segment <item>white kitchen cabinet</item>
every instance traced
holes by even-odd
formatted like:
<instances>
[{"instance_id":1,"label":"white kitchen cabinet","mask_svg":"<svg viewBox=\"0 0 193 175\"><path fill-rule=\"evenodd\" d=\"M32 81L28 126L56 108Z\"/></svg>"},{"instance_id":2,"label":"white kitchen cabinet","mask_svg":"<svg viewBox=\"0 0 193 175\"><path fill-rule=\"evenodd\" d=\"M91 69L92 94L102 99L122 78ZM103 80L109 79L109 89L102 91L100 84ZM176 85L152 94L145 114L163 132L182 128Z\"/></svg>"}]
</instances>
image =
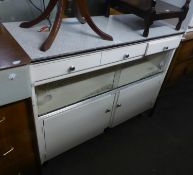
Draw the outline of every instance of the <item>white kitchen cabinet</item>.
<instances>
[{"instance_id":1,"label":"white kitchen cabinet","mask_svg":"<svg viewBox=\"0 0 193 175\"><path fill-rule=\"evenodd\" d=\"M156 77L149 79L143 81L139 83L131 85L121 90L120 91L115 111L112 122L113 127L137 115L151 108L154 104L161 86L162 80L162 76L156 76Z\"/></svg>"},{"instance_id":2,"label":"white kitchen cabinet","mask_svg":"<svg viewBox=\"0 0 193 175\"><path fill-rule=\"evenodd\" d=\"M112 107L113 107L114 95L107 95L91 102L73 108L65 111L59 111L44 120L44 129L46 153L46 161L61 153L75 146L84 142L85 141L98 135L104 131L104 129L108 127L110 122Z\"/></svg>"},{"instance_id":3,"label":"white kitchen cabinet","mask_svg":"<svg viewBox=\"0 0 193 175\"><path fill-rule=\"evenodd\" d=\"M42 163L98 135L103 132L106 127L113 127L133 117L150 109L154 106L155 102L175 49L179 44L182 35L178 36L161 39L152 40L145 43L120 47L102 51L95 54L87 54L80 56L69 57L65 59L50 61L31 65L31 71L33 91L33 100L35 117L37 125L38 141L41 158ZM75 66L75 70L71 72L67 72L70 65ZM123 59L127 52L129 50L129 55L128 59Z\"/></svg>"}]
</instances>

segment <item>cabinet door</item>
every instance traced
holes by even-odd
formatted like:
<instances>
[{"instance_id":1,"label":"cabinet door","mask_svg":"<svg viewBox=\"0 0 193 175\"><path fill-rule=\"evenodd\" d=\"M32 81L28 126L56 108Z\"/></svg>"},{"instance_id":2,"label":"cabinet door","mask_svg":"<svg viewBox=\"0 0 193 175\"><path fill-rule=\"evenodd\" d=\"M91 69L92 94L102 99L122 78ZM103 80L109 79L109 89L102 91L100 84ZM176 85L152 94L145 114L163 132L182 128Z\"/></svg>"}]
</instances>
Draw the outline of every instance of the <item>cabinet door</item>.
<instances>
[{"instance_id":1,"label":"cabinet door","mask_svg":"<svg viewBox=\"0 0 193 175\"><path fill-rule=\"evenodd\" d=\"M145 81L130 86L126 88L121 90L119 96L113 120L113 126L115 126L139 114L151 108L154 104L161 86L161 76L160 76L147 80L143 80Z\"/></svg>"},{"instance_id":2,"label":"cabinet door","mask_svg":"<svg viewBox=\"0 0 193 175\"><path fill-rule=\"evenodd\" d=\"M30 107L31 103L30 99L25 100L7 105L0 108L0 174L14 174L12 175L19 174L39 174L36 172L37 166L37 150L35 150L34 140L35 130L33 123L32 112Z\"/></svg>"},{"instance_id":3,"label":"cabinet door","mask_svg":"<svg viewBox=\"0 0 193 175\"><path fill-rule=\"evenodd\" d=\"M102 98L98 99L94 101L74 108L54 115L44 120L45 133L46 155L47 153L46 159L48 160L53 157L91 138L103 132L108 126L110 121L112 108L114 99L114 95L109 95Z\"/></svg>"}]
</instances>

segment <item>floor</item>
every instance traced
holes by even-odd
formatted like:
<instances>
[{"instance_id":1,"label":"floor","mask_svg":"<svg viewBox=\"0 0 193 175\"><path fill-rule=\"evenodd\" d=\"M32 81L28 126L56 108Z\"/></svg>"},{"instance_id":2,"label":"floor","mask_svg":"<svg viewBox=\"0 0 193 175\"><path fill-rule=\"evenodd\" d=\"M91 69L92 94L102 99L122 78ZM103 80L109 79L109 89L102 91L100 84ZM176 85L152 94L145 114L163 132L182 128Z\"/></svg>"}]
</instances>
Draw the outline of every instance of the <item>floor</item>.
<instances>
[{"instance_id":1,"label":"floor","mask_svg":"<svg viewBox=\"0 0 193 175\"><path fill-rule=\"evenodd\" d=\"M184 79L179 82L173 87L167 89L161 96L158 101L158 104L153 116L149 117L146 115L138 116L119 126L107 131L103 134L69 151L45 164L43 168L43 175L75 175L79 174L90 175L193 175L193 76Z\"/></svg>"}]
</instances>

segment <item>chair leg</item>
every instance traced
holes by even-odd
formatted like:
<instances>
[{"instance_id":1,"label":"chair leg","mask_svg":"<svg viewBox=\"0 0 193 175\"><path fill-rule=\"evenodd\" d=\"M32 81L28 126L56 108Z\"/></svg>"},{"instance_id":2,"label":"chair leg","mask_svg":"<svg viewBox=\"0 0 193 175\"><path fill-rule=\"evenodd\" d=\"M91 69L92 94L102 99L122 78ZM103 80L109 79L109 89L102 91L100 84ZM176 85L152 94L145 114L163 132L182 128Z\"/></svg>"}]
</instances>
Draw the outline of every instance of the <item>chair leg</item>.
<instances>
[{"instance_id":1,"label":"chair leg","mask_svg":"<svg viewBox=\"0 0 193 175\"><path fill-rule=\"evenodd\" d=\"M181 28L182 22L184 21L185 17L183 17L185 16L181 17L180 16L179 21L176 27L176 30L180 30Z\"/></svg>"},{"instance_id":2,"label":"chair leg","mask_svg":"<svg viewBox=\"0 0 193 175\"><path fill-rule=\"evenodd\" d=\"M68 0L58 0L58 8L56 16L54 23L54 24L48 37L44 43L42 45L40 49L41 51L45 51L49 49L51 46L56 37L58 32L61 25L62 20L63 16L63 13L66 7L67 1Z\"/></svg>"},{"instance_id":3,"label":"chair leg","mask_svg":"<svg viewBox=\"0 0 193 175\"><path fill-rule=\"evenodd\" d=\"M28 22L21 23L20 26L20 27L25 28L29 28L37 24L48 17L58 1L59 0L50 0L50 1L46 9L40 16L33 20Z\"/></svg>"},{"instance_id":4,"label":"chair leg","mask_svg":"<svg viewBox=\"0 0 193 175\"><path fill-rule=\"evenodd\" d=\"M85 19L88 24L92 29L94 31L100 36L102 37L100 38L104 38L103 39L112 41L113 40L112 36L109 35L100 30L94 23L89 14L86 2L86 0L76 0L77 6L79 8L80 12Z\"/></svg>"},{"instance_id":5,"label":"chair leg","mask_svg":"<svg viewBox=\"0 0 193 175\"><path fill-rule=\"evenodd\" d=\"M143 34L144 37L148 37L149 33L149 29L150 27L153 23L154 22L150 19L152 18L147 18L143 21L145 21L145 28Z\"/></svg>"}]
</instances>

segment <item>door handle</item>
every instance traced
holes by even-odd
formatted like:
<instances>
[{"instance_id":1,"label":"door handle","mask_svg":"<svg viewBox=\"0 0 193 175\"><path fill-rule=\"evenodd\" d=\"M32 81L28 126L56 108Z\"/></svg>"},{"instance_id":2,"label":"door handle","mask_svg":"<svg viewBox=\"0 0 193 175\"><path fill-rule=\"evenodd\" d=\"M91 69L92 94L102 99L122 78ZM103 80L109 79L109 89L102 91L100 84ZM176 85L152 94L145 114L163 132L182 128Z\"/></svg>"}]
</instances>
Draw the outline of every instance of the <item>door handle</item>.
<instances>
[{"instance_id":1,"label":"door handle","mask_svg":"<svg viewBox=\"0 0 193 175\"><path fill-rule=\"evenodd\" d=\"M0 123L3 123L6 119L7 118L3 117L0 119Z\"/></svg>"},{"instance_id":2,"label":"door handle","mask_svg":"<svg viewBox=\"0 0 193 175\"><path fill-rule=\"evenodd\" d=\"M166 46L163 48L163 51L167 51L169 48L170 47Z\"/></svg>"},{"instance_id":3,"label":"door handle","mask_svg":"<svg viewBox=\"0 0 193 175\"><path fill-rule=\"evenodd\" d=\"M125 54L123 57L124 61L125 59L129 59L130 57L130 55L129 54Z\"/></svg>"},{"instance_id":4,"label":"door handle","mask_svg":"<svg viewBox=\"0 0 193 175\"><path fill-rule=\"evenodd\" d=\"M75 69L75 65L74 67L73 65L69 67L69 72L75 71L76 67Z\"/></svg>"},{"instance_id":5,"label":"door handle","mask_svg":"<svg viewBox=\"0 0 193 175\"><path fill-rule=\"evenodd\" d=\"M1 156L6 156L14 150L14 147L10 147L12 148L8 151L2 154L4 155Z\"/></svg>"}]
</instances>

